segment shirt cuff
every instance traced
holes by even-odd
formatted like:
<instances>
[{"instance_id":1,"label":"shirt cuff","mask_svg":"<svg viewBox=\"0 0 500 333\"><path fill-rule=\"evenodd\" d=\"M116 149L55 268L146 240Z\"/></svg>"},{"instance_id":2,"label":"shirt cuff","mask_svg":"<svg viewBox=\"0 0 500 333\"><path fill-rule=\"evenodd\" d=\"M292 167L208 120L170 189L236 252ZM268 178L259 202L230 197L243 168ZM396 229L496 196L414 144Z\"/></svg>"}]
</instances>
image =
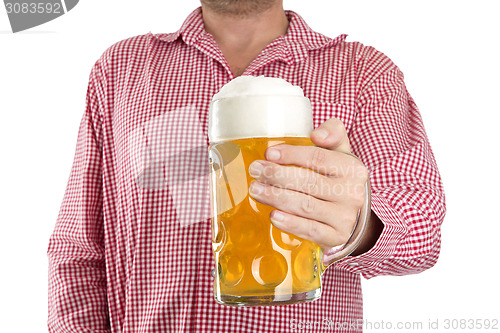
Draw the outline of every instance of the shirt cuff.
<instances>
[{"instance_id":1,"label":"shirt cuff","mask_svg":"<svg viewBox=\"0 0 500 333\"><path fill-rule=\"evenodd\" d=\"M348 256L340 260L334 264L336 268L344 269L353 273L360 273L367 279L377 276L391 273L390 268L386 264L388 260L394 258L398 244L400 244L408 232L408 229L401 216L391 205L382 194L372 193L371 198L371 206L372 214L376 214L380 219L384 226L382 233L374 246L367 252L358 256Z\"/></svg>"}]
</instances>

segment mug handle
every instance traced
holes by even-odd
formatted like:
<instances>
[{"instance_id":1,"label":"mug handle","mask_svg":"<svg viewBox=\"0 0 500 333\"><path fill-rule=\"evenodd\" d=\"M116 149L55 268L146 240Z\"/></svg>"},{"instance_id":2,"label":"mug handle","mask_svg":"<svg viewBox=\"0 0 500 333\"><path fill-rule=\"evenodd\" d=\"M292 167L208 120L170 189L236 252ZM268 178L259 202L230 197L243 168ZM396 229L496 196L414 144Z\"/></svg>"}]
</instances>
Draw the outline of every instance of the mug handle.
<instances>
[{"instance_id":1,"label":"mug handle","mask_svg":"<svg viewBox=\"0 0 500 333\"><path fill-rule=\"evenodd\" d=\"M368 177L365 187L365 199L363 207L358 212L354 228L347 242L344 244L328 249L324 249L323 254L323 259L321 265L321 275L333 263L346 257L356 249L360 243L366 230L371 211L371 185ZM357 157L351 154L351 155L357 158Z\"/></svg>"}]
</instances>

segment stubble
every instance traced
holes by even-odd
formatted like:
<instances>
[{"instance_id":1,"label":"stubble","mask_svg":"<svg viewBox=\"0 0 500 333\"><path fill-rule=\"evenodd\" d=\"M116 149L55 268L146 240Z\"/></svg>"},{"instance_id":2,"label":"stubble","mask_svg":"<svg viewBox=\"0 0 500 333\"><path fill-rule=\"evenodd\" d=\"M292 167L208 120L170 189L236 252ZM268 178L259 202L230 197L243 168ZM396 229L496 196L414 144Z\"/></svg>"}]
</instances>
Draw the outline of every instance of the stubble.
<instances>
[{"instance_id":1,"label":"stubble","mask_svg":"<svg viewBox=\"0 0 500 333\"><path fill-rule=\"evenodd\" d=\"M250 16L262 13L269 9L280 0L200 0L202 4L206 6L216 13L229 16L242 17Z\"/></svg>"}]
</instances>

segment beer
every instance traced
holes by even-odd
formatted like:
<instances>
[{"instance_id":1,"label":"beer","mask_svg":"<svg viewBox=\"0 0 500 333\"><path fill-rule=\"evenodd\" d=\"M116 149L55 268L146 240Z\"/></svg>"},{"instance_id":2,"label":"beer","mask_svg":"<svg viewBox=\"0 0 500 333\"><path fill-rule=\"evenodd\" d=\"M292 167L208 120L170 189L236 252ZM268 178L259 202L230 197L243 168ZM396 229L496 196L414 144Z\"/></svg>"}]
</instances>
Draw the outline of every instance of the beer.
<instances>
[{"instance_id":1,"label":"beer","mask_svg":"<svg viewBox=\"0 0 500 333\"><path fill-rule=\"evenodd\" d=\"M293 295L300 295L304 298L314 299L319 297L320 285L320 271L322 255L322 249L316 244L282 231L271 224L269 216L273 208L255 201L248 193L248 186L254 180L248 173L248 167L255 160L264 158L265 149L278 144L305 145L313 145L308 138L294 137L284 137L282 138L250 138L210 144L211 183L212 196L221 199L214 206L212 236L213 251L215 256L217 277L214 287L217 300L222 303L258 303L272 300L276 302L285 303L293 301Z\"/></svg>"}]
</instances>

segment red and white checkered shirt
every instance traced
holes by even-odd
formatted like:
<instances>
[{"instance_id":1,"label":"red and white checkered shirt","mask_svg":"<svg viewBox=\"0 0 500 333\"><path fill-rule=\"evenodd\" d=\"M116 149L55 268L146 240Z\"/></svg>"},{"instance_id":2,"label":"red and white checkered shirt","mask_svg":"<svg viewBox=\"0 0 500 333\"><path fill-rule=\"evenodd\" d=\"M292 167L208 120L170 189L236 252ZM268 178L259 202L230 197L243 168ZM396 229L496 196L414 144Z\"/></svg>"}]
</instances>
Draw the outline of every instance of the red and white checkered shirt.
<instances>
[{"instance_id":1,"label":"red and white checkered shirt","mask_svg":"<svg viewBox=\"0 0 500 333\"><path fill-rule=\"evenodd\" d=\"M87 94L86 107L79 133L75 159L57 223L49 244L49 332L260 332L361 332L362 300L360 276L367 278L385 274L398 275L417 273L431 267L437 260L440 248L440 226L445 214L444 194L440 177L417 107L406 90L400 70L381 52L356 42L345 42L346 35L331 39L311 30L299 15L287 11L290 22L288 33L269 44L248 67L243 75L279 77L301 87L312 102L315 127L332 117L340 119L347 129L353 153L362 159L370 172L372 191L372 210L386 225L375 247L361 256L345 258L328 269L322 277L323 293L318 301L293 305L242 308L219 305L214 301L211 272L214 266L211 244L207 154L207 117L210 98L234 76L212 36L204 31L201 9L196 9L186 20L178 32L169 34L145 34L118 42L105 51L92 68Z\"/></svg>"}]
</instances>

